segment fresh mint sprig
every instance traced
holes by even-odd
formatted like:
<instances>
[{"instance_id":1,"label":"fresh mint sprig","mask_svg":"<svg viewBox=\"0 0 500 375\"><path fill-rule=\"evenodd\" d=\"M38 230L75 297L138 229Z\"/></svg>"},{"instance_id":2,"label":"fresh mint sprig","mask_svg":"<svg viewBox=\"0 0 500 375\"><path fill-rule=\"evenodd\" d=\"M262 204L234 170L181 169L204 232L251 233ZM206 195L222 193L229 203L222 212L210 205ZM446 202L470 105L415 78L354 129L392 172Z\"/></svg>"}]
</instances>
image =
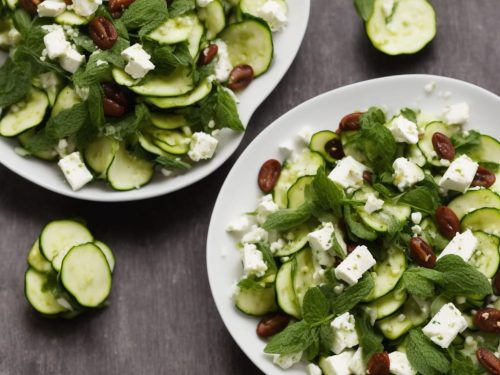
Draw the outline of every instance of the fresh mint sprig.
<instances>
[{"instance_id":1,"label":"fresh mint sprig","mask_svg":"<svg viewBox=\"0 0 500 375\"><path fill-rule=\"evenodd\" d=\"M407 348L407 356L413 368L423 375L445 374L449 372L450 368L450 363L446 355L423 334L420 328L415 328L410 331L408 335Z\"/></svg>"}]
</instances>

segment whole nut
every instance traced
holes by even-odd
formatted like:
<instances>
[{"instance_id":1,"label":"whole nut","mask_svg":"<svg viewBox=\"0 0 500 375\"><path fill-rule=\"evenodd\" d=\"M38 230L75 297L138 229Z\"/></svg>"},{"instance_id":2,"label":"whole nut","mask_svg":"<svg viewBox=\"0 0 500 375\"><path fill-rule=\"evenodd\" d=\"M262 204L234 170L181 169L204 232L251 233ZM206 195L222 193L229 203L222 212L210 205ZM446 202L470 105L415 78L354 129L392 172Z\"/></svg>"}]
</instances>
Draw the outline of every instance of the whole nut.
<instances>
[{"instance_id":1,"label":"whole nut","mask_svg":"<svg viewBox=\"0 0 500 375\"><path fill-rule=\"evenodd\" d=\"M455 149L449 137L442 133L437 132L432 135L432 143L435 151L440 159L446 159L450 161L454 160L455 154Z\"/></svg>"},{"instance_id":2,"label":"whole nut","mask_svg":"<svg viewBox=\"0 0 500 375\"><path fill-rule=\"evenodd\" d=\"M428 268L434 268L436 261L436 256L433 251L432 247L425 241L420 237L413 237L410 241L410 255L413 260L418 264L423 267Z\"/></svg>"},{"instance_id":3,"label":"whole nut","mask_svg":"<svg viewBox=\"0 0 500 375\"><path fill-rule=\"evenodd\" d=\"M278 160L270 159L265 162L261 167L258 176L258 184L261 190L266 194L271 192L276 184L280 175L281 171L281 164Z\"/></svg>"},{"instance_id":4,"label":"whole nut","mask_svg":"<svg viewBox=\"0 0 500 375\"><path fill-rule=\"evenodd\" d=\"M325 143L324 149L331 157L338 160L343 158L345 155L344 153L342 144L340 139L336 138L329 140L326 144Z\"/></svg>"},{"instance_id":5,"label":"whole nut","mask_svg":"<svg viewBox=\"0 0 500 375\"><path fill-rule=\"evenodd\" d=\"M198 65L201 66L207 65L214 59L218 52L218 45L216 44L210 44L210 45L203 49L198 59Z\"/></svg>"},{"instance_id":6,"label":"whole nut","mask_svg":"<svg viewBox=\"0 0 500 375\"><path fill-rule=\"evenodd\" d=\"M354 112L343 117L340 122L338 127L337 132L338 133L345 131L348 131L359 130L361 126L360 125L360 119L363 113L361 112Z\"/></svg>"},{"instance_id":7,"label":"whole nut","mask_svg":"<svg viewBox=\"0 0 500 375\"><path fill-rule=\"evenodd\" d=\"M373 180L374 178L373 173L367 170L365 170L362 175L364 181L369 184L373 184Z\"/></svg>"},{"instance_id":8,"label":"whole nut","mask_svg":"<svg viewBox=\"0 0 500 375\"><path fill-rule=\"evenodd\" d=\"M474 317L474 324L480 331L494 333L500 333L500 310L493 308L484 308L477 311Z\"/></svg>"},{"instance_id":9,"label":"whole nut","mask_svg":"<svg viewBox=\"0 0 500 375\"><path fill-rule=\"evenodd\" d=\"M274 313L276 314L271 314L263 318L258 324L256 330L258 336L264 338L272 336L284 330L287 326L290 321L290 317L288 315L281 313Z\"/></svg>"},{"instance_id":10,"label":"whole nut","mask_svg":"<svg viewBox=\"0 0 500 375\"><path fill-rule=\"evenodd\" d=\"M108 5L108 9L110 13L113 18L120 18L124 10L134 2L134 0L109 0Z\"/></svg>"},{"instance_id":11,"label":"whole nut","mask_svg":"<svg viewBox=\"0 0 500 375\"><path fill-rule=\"evenodd\" d=\"M349 254L353 252L356 248L358 245L354 243L348 243L347 246L347 254Z\"/></svg>"},{"instance_id":12,"label":"whole nut","mask_svg":"<svg viewBox=\"0 0 500 375\"><path fill-rule=\"evenodd\" d=\"M487 169L481 166L479 166L477 170L473 180L471 184L471 186L476 186L488 188L494 184L496 180L496 175Z\"/></svg>"},{"instance_id":13,"label":"whole nut","mask_svg":"<svg viewBox=\"0 0 500 375\"><path fill-rule=\"evenodd\" d=\"M90 22L89 29L89 34L91 38L98 47L103 50L111 49L114 45L118 39L118 35L116 30L112 22L106 18L102 16L97 16Z\"/></svg>"},{"instance_id":14,"label":"whole nut","mask_svg":"<svg viewBox=\"0 0 500 375\"><path fill-rule=\"evenodd\" d=\"M234 91L239 91L244 89L249 86L252 81L254 77L254 73L253 69L250 65L246 65L238 65L234 67L229 76L227 87Z\"/></svg>"},{"instance_id":15,"label":"whole nut","mask_svg":"<svg viewBox=\"0 0 500 375\"><path fill-rule=\"evenodd\" d=\"M387 352L383 352L379 353L375 353L370 359L367 365L367 369L366 373L372 375L389 375L390 367L390 360L389 356Z\"/></svg>"},{"instance_id":16,"label":"whole nut","mask_svg":"<svg viewBox=\"0 0 500 375\"><path fill-rule=\"evenodd\" d=\"M121 117L127 112L129 105L129 100L127 96L121 87L113 83L104 83L100 86L102 86L104 94L103 102L104 112L105 116L116 117Z\"/></svg>"},{"instance_id":17,"label":"whole nut","mask_svg":"<svg viewBox=\"0 0 500 375\"><path fill-rule=\"evenodd\" d=\"M28 13L31 15L36 15L37 13L37 9L38 5L43 1L41 0L20 0L19 3L21 7L22 8Z\"/></svg>"},{"instance_id":18,"label":"whole nut","mask_svg":"<svg viewBox=\"0 0 500 375\"><path fill-rule=\"evenodd\" d=\"M491 375L500 375L500 360L490 351L485 348L479 348L476 352L476 356L479 362Z\"/></svg>"},{"instance_id":19,"label":"whole nut","mask_svg":"<svg viewBox=\"0 0 500 375\"><path fill-rule=\"evenodd\" d=\"M442 235L451 240L460 230L460 222L458 218L455 213L451 209L446 206L439 206L435 213L435 217L437 224L439 230Z\"/></svg>"}]
</instances>

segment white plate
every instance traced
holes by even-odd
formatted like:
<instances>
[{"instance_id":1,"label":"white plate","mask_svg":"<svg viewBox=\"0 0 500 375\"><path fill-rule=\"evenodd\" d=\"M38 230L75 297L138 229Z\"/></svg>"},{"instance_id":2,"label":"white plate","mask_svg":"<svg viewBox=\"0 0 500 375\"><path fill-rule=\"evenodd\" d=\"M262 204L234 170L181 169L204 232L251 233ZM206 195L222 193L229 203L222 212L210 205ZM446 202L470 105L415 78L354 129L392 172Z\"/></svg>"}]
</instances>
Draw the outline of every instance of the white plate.
<instances>
[{"instance_id":1,"label":"white plate","mask_svg":"<svg viewBox=\"0 0 500 375\"><path fill-rule=\"evenodd\" d=\"M314 130L330 129L335 130L342 115L358 110L364 110L371 106L379 106L387 108L389 115L403 107L416 107L432 113L440 114L445 105L456 102L465 101L470 104L471 114L467 128L476 129L496 137L500 137L500 129L497 124L500 113L500 98L492 93L471 84L449 78L425 75L401 75L367 81L340 88L311 99L282 116L260 134L247 148L232 168L220 192L212 215L207 242L207 263L209 280L213 296L222 319L233 338L250 359L266 374L304 374L304 365L299 365L285 372L273 365L269 357L263 354L265 342L257 337L255 330L258 319L249 317L238 311L234 306L231 295L235 282L241 277L242 269L239 253L235 247L236 240L224 230L229 221L239 217L243 212L254 212L258 198L262 195L257 185L257 174L263 162L272 158L283 159L278 150L278 146L305 126L309 126ZM432 81L436 82L436 89L432 95L426 95L423 86Z\"/></svg>"},{"instance_id":2,"label":"white plate","mask_svg":"<svg viewBox=\"0 0 500 375\"><path fill-rule=\"evenodd\" d=\"M243 134L229 131L220 133L218 149L214 158L207 162L199 164L183 175L168 179L158 173L151 183L137 190L125 192L116 192L103 183L93 183L76 192L72 191L66 183L62 174L54 163L47 163L34 159L21 157L14 152L15 141L0 137L0 163L19 175L47 189L60 194L80 199L95 201L128 201L144 199L162 195L175 191L192 184L212 173L234 153L243 138ZM247 125L253 113L278 84L292 63L298 51L307 27L310 9L310 0L288 0L289 12L289 18L288 27L278 33L274 34L274 60L270 69L261 77L257 79L243 92L239 95L240 103L238 107L242 123Z\"/></svg>"}]
</instances>

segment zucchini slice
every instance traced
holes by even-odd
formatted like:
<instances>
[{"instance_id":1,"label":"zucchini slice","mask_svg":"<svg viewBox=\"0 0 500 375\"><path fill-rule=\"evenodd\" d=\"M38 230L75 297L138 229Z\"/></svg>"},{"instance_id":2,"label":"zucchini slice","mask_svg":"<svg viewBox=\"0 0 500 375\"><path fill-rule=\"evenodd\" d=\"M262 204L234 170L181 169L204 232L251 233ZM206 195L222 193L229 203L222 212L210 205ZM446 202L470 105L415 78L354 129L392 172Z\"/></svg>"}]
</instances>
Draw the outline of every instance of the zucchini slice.
<instances>
[{"instance_id":1,"label":"zucchini slice","mask_svg":"<svg viewBox=\"0 0 500 375\"><path fill-rule=\"evenodd\" d=\"M401 309L389 316L377 322L377 325L385 337L391 340L394 340L400 337L409 331L413 327L422 324L428 317L428 312L420 308L413 298L408 298Z\"/></svg>"},{"instance_id":2,"label":"zucchini slice","mask_svg":"<svg viewBox=\"0 0 500 375\"><path fill-rule=\"evenodd\" d=\"M262 6L268 1L266 0L241 0L239 6L242 13L254 17L260 17L260 13L259 11ZM288 14L288 7L286 1L282 0L273 0L273 3L278 4L284 14ZM272 24L272 22L267 21L272 30L276 30L275 29L277 25Z\"/></svg>"},{"instance_id":3,"label":"zucchini slice","mask_svg":"<svg viewBox=\"0 0 500 375\"><path fill-rule=\"evenodd\" d=\"M45 273L52 271L52 266L50 262L43 256L40 250L39 243L39 239L37 239L32 246L27 259L29 266L39 272Z\"/></svg>"},{"instance_id":4,"label":"zucchini slice","mask_svg":"<svg viewBox=\"0 0 500 375\"><path fill-rule=\"evenodd\" d=\"M118 149L112 162L107 171L107 179L111 187L116 190L124 191L136 189L150 182L154 174L154 163L143 159L140 159L129 153L128 153L123 144L121 144Z\"/></svg>"},{"instance_id":5,"label":"zucchini slice","mask_svg":"<svg viewBox=\"0 0 500 375\"><path fill-rule=\"evenodd\" d=\"M175 130L154 130L150 132L152 137L153 143L162 150L168 153L176 155L182 155L187 153L190 148L191 138L186 136L180 132Z\"/></svg>"},{"instance_id":6,"label":"zucchini slice","mask_svg":"<svg viewBox=\"0 0 500 375\"><path fill-rule=\"evenodd\" d=\"M275 289L273 286L261 289L240 289L235 297L235 304L238 309L246 314L254 316L261 316L278 310L278 307L276 303Z\"/></svg>"},{"instance_id":7,"label":"zucchini slice","mask_svg":"<svg viewBox=\"0 0 500 375\"><path fill-rule=\"evenodd\" d=\"M499 268L500 260L500 238L480 231L472 232L478 241L477 247L469 261L475 267L488 278L493 278Z\"/></svg>"},{"instance_id":8,"label":"zucchini slice","mask_svg":"<svg viewBox=\"0 0 500 375\"><path fill-rule=\"evenodd\" d=\"M303 176L298 179L288 190L287 194L288 204L288 208L297 208L301 206L301 205L305 203L305 193L306 187L310 185L314 179L314 176L311 176Z\"/></svg>"},{"instance_id":9,"label":"zucchini slice","mask_svg":"<svg viewBox=\"0 0 500 375\"><path fill-rule=\"evenodd\" d=\"M406 301L408 296L405 290L398 290L396 289L381 297L366 305L367 311L373 311L375 315L377 320L384 318L392 314L402 306Z\"/></svg>"},{"instance_id":10,"label":"zucchini slice","mask_svg":"<svg viewBox=\"0 0 500 375\"><path fill-rule=\"evenodd\" d=\"M61 14L59 15L54 19L56 23L63 25L75 26L79 26L88 24L93 17L84 17L79 15L72 11L66 10Z\"/></svg>"},{"instance_id":11,"label":"zucchini slice","mask_svg":"<svg viewBox=\"0 0 500 375\"><path fill-rule=\"evenodd\" d=\"M206 29L206 38L210 40L214 39L226 26L226 19L223 4L218 0L214 0L205 7L198 9L198 14L200 19L204 22Z\"/></svg>"},{"instance_id":12,"label":"zucchini slice","mask_svg":"<svg viewBox=\"0 0 500 375\"><path fill-rule=\"evenodd\" d=\"M494 138L490 136L485 135L481 135L479 141L479 145L466 154L474 160L492 162L499 163L500 159L500 142Z\"/></svg>"},{"instance_id":13,"label":"zucchini slice","mask_svg":"<svg viewBox=\"0 0 500 375\"><path fill-rule=\"evenodd\" d=\"M314 266L313 253L310 247L306 247L298 253L295 257L295 262L294 266L292 270L292 279L294 291L297 298L298 304L302 307L303 300L306 293L310 288L320 284L314 280L313 276L315 265Z\"/></svg>"},{"instance_id":14,"label":"zucchini slice","mask_svg":"<svg viewBox=\"0 0 500 375\"><path fill-rule=\"evenodd\" d=\"M300 307L297 300L293 286L292 275L293 266L295 259L284 263L283 263L278 272L276 279L276 288L277 300L280 307L284 312L298 319L302 316Z\"/></svg>"},{"instance_id":15,"label":"zucchini slice","mask_svg":"<svg viewBox=\"0 0 500 375\"><path fill-rule=\"evenodd\" d=\"M220 38L227 44L229 57L232 65L235 66L242 64L250 65L253 69L255 78L268 70L271 64L273 57L273 41L271 29L265 22L257 19L250 19L229 25L220 35Z\"/></svg>"},{"instance_id":16,"label":"zucchini slice","mask_svg":"<svg viewBox=\"0 0 500 375\"><path fill-rule=\"evenodd\" d=\"M84 152L84 156L85 162L99 178L105 178L107 170L111 164L119 147L119 142L113 138L107 137L100 137L95 139L92 143L87 146Z\"/></svg>"},{"instance_id":17,"label":"zucchini slice","mask_svg":"<svg viewBox=\"0 0 500 375\"><path fill-rule=\"evenodd\" d=\"M484 208L489 207L493 208L500 209L500 196L494 192L490 190L486 189L481 189L477 190L470 190L454 199L448 204L448 208L452 209L454 213L455 213L459 220L463 217L468 213L480 208Z\"/></svg>"},{"instance_id":18,"label":"zucchini slice","mask_svg":"<svg viewBox=\"0 0 500 375\"><path fill-rule=\"evenodd\" d=\"M418 142L418 146L425 157L428 163L437 166L442 166L433 146L432 139L434 133L439 132L444 134L450 138L455 134L460 131L460 126L454 125L446 125L445 123L438 121L429 123L425 128L425 131L422 139Z\"/></svg>"},{"instance_id":19,"label":"zucchini slice","mask_svg":"<svg viewBox=\"0 0 500 375\"><path fill-rule=\"evenodd\" d=\"M148 134L140 134L138 137L138 142L141 147L146 151L154 155L162 156L168 154L165 152L154 144L152 139L150 135Z\"/></svg>"},{"instance_id":20,"label":"zucchini slice","mask_svg":"<svg viewBox=\"0 0 500 375\"><path fill-rule=\"evenodd\" d=\"M427 0L396 0L391 14L387 15L384 10L384 0L375 0L373 14L366 23L366 31L369 38L375 48L389 55L412 54L421 50L435 37L436 31L436 17L434 9Z\"/></svg>"},{"instance_id":21,"label":"zucchini slice","mask_svg":"<svg viewBox=\"0 0 500 375\"><path fill-rule=\"evenodd\" d=\"M189 106L199 101L208 96L212 89L212 85L211 81L207 78L200 83L195 89L190 92L186 94L175 97L149 97L145 98L146 102L154 105L159 108L165 109L169 108L173 108L184 107Z\"/></svg>"},{"instance_id":22,"label":"zucchini slice","mask_svg":"<svg viewBox=\"0 0 500 375\"><path fill-rule=\"evenodd\" d=\"M155 112L151 114L151 121L153 126L160 129L167 130L174 130L185 126L189 126L189 124L184 116L180 115L160 113L161 112Z\"/></svg>"},{"instance_id":23,"label":"zucchini slice","mask_svg":"<svg viewBox=\"0 0 500 375\"><path fill-rule=\"evenodd\" d=\"M94 243L102 252L105 256L111 271L112 272L114 271L115 263L115 258L113 253L109 246L104 243L101 241L96 240Z\"/></svg>"},{"instance_id":24,"label":"zucchini slice","mask_svg":"<svg viewBox=\"0 0 500 375\"><path fill-rule=\"evenodd\" d=\"M198 19L194 13L187 14L172 18L167 19L164 23L154 30L147 37L161 44L173 44L182 42L188 40Z\"/></svg>"},{"instance_id":25,"label":"zucchini slice","mask_svg":"<svg viewBox=\"0 0 500 375\"><path fill-rule=\"evenodd\" d=\"M287 232L287 237L290 238L282 249L276 251L275 256L280 257L289 256L297 252L303 248L308 243L308 239L307 235L317 226L317 224L309 223L305 223Z\"/></svg>"},{"instance_id":26,"label":"zucchini slice","mask_svg":"<svg viewBox=\"0 0 500 375\"><path fill-rule=\"evenodd\" d=\"M192 56L194 60L198 54L200 50L201 41L203 37L205 32L204 28L198 19L196 19L195 24L193 27L192 31L187 41L188 45L188 49L190 53L191 57Z\"/></svg>"},{"instance_id":27,"label":"zucchini slice","mask_svg":"<svg viewBox=\"0 0 500 375\"><path fill-rule=\"evenodd\" d=\"M41 151L33 153L31 155L42 160L48 161L52 161L56 160L57 154L58 153L54 150L50 150L46 151ZM24 132L18 136L19 143L24 147L28 144L29 140L36 134L36 129L33 128L29 130L25 132Z\"/></svg>"},{"instance_id":28,"label":"zucchini slice","mask_svg":"<svg viewBox=\"0 0 500 375\"><path fill-rule=\"evenodd\" d=\"M25 294L26 298L30 304L35 310L44 315L51 316L67 311L67 309L58 303L56 275L52 273L44 273L40 272L30 267L26 272L25 277Z\"/></svg>"},{"instance_id":29,"label":"zucchini slice","mask_svg":"<svg viewBox=\"0 0 500 375\"><path fill-rule=\"evenodd\" d=\"M461 223L462 230L469 229L473 231L480 231L497 236L500 236L500 209L492 208L481 208L467 214L462 218Z\"/></svg>"},{"instance_id":30,"label":"zucchini slice","mask_svg":"<svg viewBox=\"0 0 500 375\"><path fill-rule=\"evenodd\" d=\"M14 137L40 124L43 120L49 104L48 98L44 92L38 89L32 88L26 99L22 101L22 105L18 103L10 107L9 108L6 114L0 121L0 135L7 137Z\"/></svg>"},{"instance_id":31,"label":"zucchini slice","mask_svg":"<svg viewBox=\"0 0 500 375\"><path fill-rule=\"evenodd\" d=\"M82 100L71 86L67 86L62 89L57 98L51 112L51 117L55 116L63 110L68 109L81 102Z\"/></svg>"},{"instance_id":32,"label":"zucchini slice","mask_svg":"<svg viewBox=\"0 0 500 375\"><path fill-rule=\"evenodd\" d=\"M340 143L340 138L338 134L328 130L323 130L325 131L320 131L312 135L309 147L312 151L317 152L323 156L325 160L331 163L334 163L338 160L334 158L326 151L331 146L330 141L338 140Z\"/></svg>"}]
</instances>

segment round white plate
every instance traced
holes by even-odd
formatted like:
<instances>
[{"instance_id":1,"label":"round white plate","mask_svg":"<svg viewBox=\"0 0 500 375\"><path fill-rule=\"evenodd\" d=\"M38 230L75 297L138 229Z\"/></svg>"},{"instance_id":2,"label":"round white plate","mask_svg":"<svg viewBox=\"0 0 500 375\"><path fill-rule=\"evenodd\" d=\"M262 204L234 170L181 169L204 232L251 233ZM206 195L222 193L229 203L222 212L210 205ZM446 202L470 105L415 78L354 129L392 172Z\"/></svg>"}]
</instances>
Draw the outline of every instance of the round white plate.
<instances>
[{"instance_id":1,"label":"round white plate","mask_svg":"<svg viewBox=\"0 0 500 375\"><path fill-rule=\"evenodd\" d=\"M209 280L213 296L222 319L233 338L250 359L266 374L280 374L285 373L292 375L305 374L304 365L300 364L287 371L279 370L263 352L265 342L257 337L255 330L258 319L246 316L235 308L231 297L235 284L242 274L240 255L235 246L237 240L225 231L228 222L240 216L244 213L254 211L258 200L262 195L257 185L257 174L263 162L272 158L283 160L277 147L306 126L316 131L326 129L335 130L341 117L345 114L375 106L386 108L389 115L403 107L420 108L427 112L439 114L447 104L464 101L470 104L471 114L467 129L477 129L482 132L500 138L500 129L497 124L500 113L500 98L488 91L468 83L444 77L424 75L402 75L361 82L334 90L307 101L281 117L263 131L247 148L232 168L219 194L212 216L207 239L207 263ZM433 94L427 95L423 87L430 82L437 83Z\"/></svg>"},{"instance_id":2,"label":"round white plate","mask_svg":"<svg viewBox=\"0 0 500 375\"><path fill-rule=\"evenodd\" d=\"M67 185L61 172L54 163L47 163L34 159L21 157L14 152L16 141L0 137L0 163L19 175L47 189L57 193L75 198L94 201L106 201L110 202L140 200L162 195L175 191L192 184L207 176L214 171L234 153L243 138L243 134L229 131L220 132L218 149L214 158L209 161L198 164L189 171L174 178L166 178L158 172L151 183L139 189L126 192L120 192L114 191L102 182L90 184L79 191L75 192ZM257 79L243 92L239 96L240 103L238 107L241 119L244 125L248 124L253 113L278 84L292 63L299 49L307 27L310 9L310 0L288 0L289 12L288 26L282 31L274 34L274 53L275 57L271 68L261 77Z\"/></svg>"}]
</instances>

